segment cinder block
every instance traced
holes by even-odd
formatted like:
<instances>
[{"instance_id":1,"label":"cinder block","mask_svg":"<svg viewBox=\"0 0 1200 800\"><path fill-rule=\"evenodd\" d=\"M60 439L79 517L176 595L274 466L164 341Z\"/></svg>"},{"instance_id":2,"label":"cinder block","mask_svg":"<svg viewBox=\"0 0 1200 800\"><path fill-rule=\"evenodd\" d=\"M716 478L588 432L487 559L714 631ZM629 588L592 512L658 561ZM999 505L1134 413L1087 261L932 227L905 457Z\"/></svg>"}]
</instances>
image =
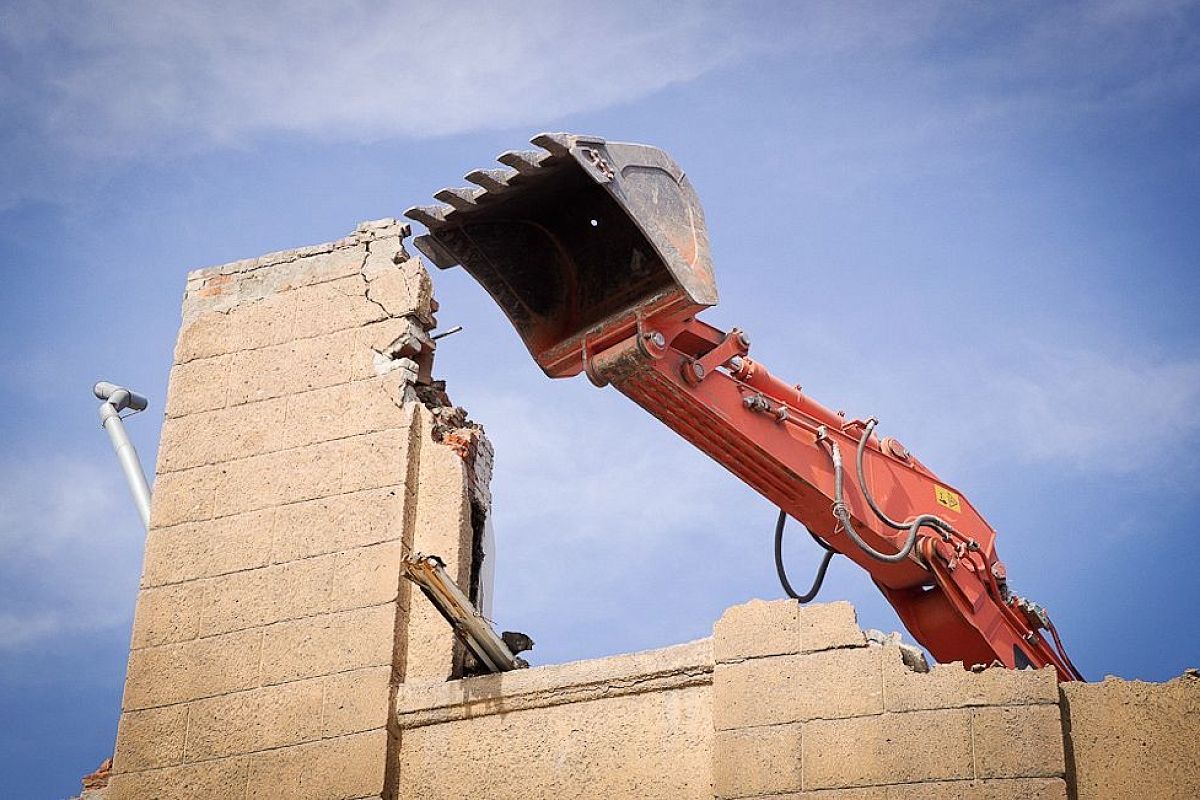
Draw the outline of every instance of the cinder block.
<instances>
[{"instance_id":1,"label":"cinder block","mask_svg":"<svg viewBox=\"0 0 1200 800\"><path fill-rule=\"evenodd\" d=\"M182 523L209 519L213 514L215 493L219 477L214 467L199 467L189 470L159 475L155 478L152 497L150 527L157 528L177 525Z\"/></svg>"},{"instance_id":2,"label":"cinder block","mask_svg":"<svg viewBox=\"0 0 1200 800\"><path fill-rule=\"evenodd\" d=\"M128 711L177 703L257 686L263 634L260 629L178 643L133 650L130 655L122 709Z\"/></svg>"},{"instance_id":3,"label":"cinder block","mask_svg":"<svg viewBox=\"0 0 1200 800\"><path fill-rule=\"evenodd\" d=\"M977 673L965 670L959 662L934 666L929 673L916 673L903 664L898 647L885 647L883 665L887 711L927 710L953 707L1055 704L1058 700L1058 686L1054 670L1050 668L1039 670L1012 670L996 668Z\"/></svg>"},{"instance_id":4,"label":"cinder block","mask_svg":"<svg viewBox=\"0 0 1200 800\"><path fill-rule=\"evenodd\" d=\"M279 398L169 419L163 425L158 456L158 474L252 456L280 449L284 446L287 398Z\"/></svg>"},{"instance_id":5,"label":"cinder block","mask_svg":"<svg viewBox=\"0 0 1200 800\"><path fill-rule=\"evenodd\" d=\"M185 324L180 333L175 350L175 363L184 363L197 359L277 345L290 340L295 310L291 295L285 293L271 295L236 305L227 311L202 313Z\"/></svg>"},{"instance_id":6,"label":"cinder block","mask_svg":"<svg viewBox=\"0 0 1200 800\"><path fill-rule=\"evenodd\" d=\"M327 612L336 556L328 555L288 563L232 573L206 581L205 601L200 616L199 629L203 637Z\"/></svg>"},{"instance_id":7,"label":"cinder block","mask_svg":"<svg viewBox=\"0 0 1200 800\"><path fill-rule=\"evenodd\" d=\"M384 788L388 741L387 731L380 730L260 753L251 756L246 800L276 800L283 797L292 800L347 800L381 796Z\"/></svg>"},{"instance_id":8,"label":"cinder block","mask_svg":"<svg viewBox=\"0 0 1200 800\"><path fill-rule=\"evenodd\" d=\"M802 721L821 718L827 719L880 714L883 710L881 667L882 648L863 648L764 658L729 664L717 664L714 673L713 696L714 725L719 730Z\"/></svg>"},{"instance_id":9,"label":"cinder block","mask_svg":"<svg viewBox=\"0 0 1200 800\"><path fill-rule=\"evenodd\" d=\"M390 711L390 685L393 669L387 665L337 674L324 678L325 690L321 722L321 732L323 737L333 737L387 727Z\"/></svg>"},{"instance_id":10,"label":"cinder block","mask_svg":"<svg viewBox=\"0 0 1200 800\"><path fill-rule=\"evenodd\" d=\"M388 315L380 306L367 298L367 283L361 275L357 274L301 288L295 290L296 315L291 334L293 339L309 338L360 326L383 319Z\"/></svg>"},{"instance_id":11,"label":"cinder block","mask_svg":"<svg viewBox=\"0 0 1200 800\"><path fill-rule=\"evenodd\" d=\"M445 681L453 678L460 654L459 645L450 628L430 601L417 589L413 588L409 593L407 624L401 634L406 637L403 668L406 682L418 683L423 682Z\"/></svg>"},{"instance_id":12,"label":"cinder block","mask_svg":"<svg viewBox=\"0 0 1200 800\"><path fill-rule=\"evenodd\" d=\"M126 774L115 774L103 800L198 800L243 800L247 787L248 758L238 757Z\"/></svg>"},{"instance_id":13,"label":"cinder block","mask_svg":"<svg viewBox=\"0 0 1200 800\"><path fill-rule=\"evenodd\" d=\"M343 465L340 487L340 492L353 492L404 483L408 478L409 430L405 428L352 437L330 444L337 447Z\"/></svg>"},{"instance_id":14,"label":"cinder block","mask_svg":"<svg viewBox=\"0 0 1200 800\"><path fill-rule=\"evenodd\" d=\"M217 519L152 530L147 536L142 581L143 588L180 582L263 566L269 563L272 544L272 508Z\"/></svg>"},{"instance_id":15,"label":"cinder block","mask_svg":"<svg viewBox=\"0 0 1200 800\"><path fill-rule=\"evenodd\" d=\"M388 271L381 271L372 277L368 290L370 299L386 309L389 315L393 317L412 315L428 320L431 315L432 284L427 273L416 259L411 259L403 264Z\"/></svg>"},{"instance_id":16,"label":"cinder block","mask_svg":"<svg viewBox=\"0 0 1200 800\"><path fill-rule=\"evenodd\" d=\"M887 787L887 800L1067 800L1066 782L1057 778L1031 778L1023 779L977 781L979 780L910 784Z\"/></svg>"},{"instance_id":17,"label":"cinder block","mask_svg":"<svg viewBox=\"0 0 1200 800\"><path fill-rule=\"evenodd\" d=\"M399 601L403 557L402 542L394 541L348 551L336 555L330 591L326 606L328 611L338 611L377 605Z\"/></svg>"},{"instance_id":18,"label":"cinder block","mask_svg":"<svg viewBox=\"0 0 1200 800\"><path fill-rule=\"evenodd\" d=\"M811 789L838 788L972 778L973 774L970 712L965 710L927 711L833 720L815 720L805 725L803 741L804 786Z\"/></svg>"},{"instance_id":19,"label":"cinder block","mask_svg":"<svg viewBox=\"0 0 1200 800\"><path fill-rule=\"evenodd\" d=\"M1055 706L1041 706L978 708L973 713L973 737L977 778L1056 777L1064 775L1065 769L1062 728L1059 707Z\"/></svg>"},{"instance_id":20,"label":"cinder block","mask_svg":"<svg viewBox=\"0 0 1200 800\"><path fill-rule=\"evenodd\" d=\"M715 735L713 758L715 792L718 798L739 798L800 790L802 785L802 770L801 725L793 724L731 731L718 731Z\"/></svg>"},{"instance_id":21,"label":"cinder block","mask_svg":"<svg viewBox=\"0 0 1200 800\"><path fill-rule=\"evenodd\" d=\"M1069 746L1075 774L1075 787L1078 800L1108 800L1112 798L1169 798L1175 800L1200 796L1200 678L1183 677L1161 684L1109 679L1096 683L1065 683L1061 687Z\"/></svg>"},{"instance_id":22,"label":"cinder block","mask_svg":"<svg viewBox=\"0 0 1200 800\"><path fill-rule=\"evenodd\" d=\"M389 429L407 428L412 412L397 405L387 390L385 377L355 381L289 396L288 417L289 425L284 435L286 447L296 447Z\"/></svg>"},{"instance_id":23,"label":"cinder block","mask_svg":"<svg viewBox=\"0 0 1200 800\"><path fill-rule=\"evenodd\" d=\"M324 686L320 679L316 679L262 688L201 700L191 704L185 752L187 762L203 761L213 758L253 752L310 741L321 736L321 711Z\"/></svg>"},{"instance_id":24,"label":"cinder block","mask_svg":"<svg viewBox=\"0 0 1200 800\"><path fill-rule=\"evenodd\" d=\"M317 337L298 340L260 349L238 352L233 357L229 381L229 405L233 405L278 397L350 381L350 367L356 335L355 329Z\"/></svg>"},{"instance_id":25,"label":"cinder block","mask_svg":"<svg viewBox=\"0 0 1200 800\"><path fill-rule=\"evenodd\" d=\"M134 649L190 640L198 635L200 614L204 601L204 584L194 581L143 590L138 595L134 618L131 645Z\"/></svg>"},{"instance_id":26,"label":"cinder block","mask_svg":"<svg viewBox=\"0 0 1200 800\"><path fill-rule=\"evenodd\" d=\"M131 772L179 764L183 761L184 737L186 731L188 710L186 704L129 712L122 715L119 723L114 760L114 772Z\"/></svg>"},{"instance_id":27,"label":"cinder block","mask_svg":"<svg viewBox=\"0 0 1200 800\"><path fill-rule=\"evenodd\" d=\"M325 615L276 624L265 629L262 669L263 684L272 684L374 666L391 666L396 626L397 608L393 603L381 606Z\"/></svg>"},{"instance_id":28,"label":"cinder block","mask_svg":"<svg viewBox=\"0 0 1200 800\"><path fill-rule=\"evenodd\" d=\"M401 483L393 486L338 495L279 507L275 512L273 531L273 561L282 562L369 545L402 538L406 492L405 486Z\"/></svg>"},{"instance_id":29,"label":"cinder block","mask_svg":"<svg viewBox=\"0 0 1200 800\"><path fill-rule=\"evenodd\" d=\"M221 408L226 404L228 392L228 376L232 359L230 354L191 361L173 366L170 373L165 411L167 417L176 417Z\"/></svg>"},{"instance_id":30,"label":"cinder block","mask_svg":"<svg viewBox=\"0 0 1200 800\"><path fill-rule=\"evenodd\" d=\"M758 657L811 652L840 648L864 647L866 643L852 606L845 602L802 606L794 600L771 601L753 600L748 603L728 608L714 626L714 648L718 663Z\"/></svg>"},{"instance_id":31,"label":"cinder block","mask_svg":"<svg viewBox=\"0 0 1200 800\"><path fill-rule=\"evenodd\" d=\"M278 452L226 463L216 467L215 516L236 514L276 505L314 499L339 493L342 476L344 445L339 441Z\"/></svg>"},{"instance_id":32,"label":"cinder block","mask_svg":"<svg viewBox=\"0 0 1200 800\"><path fill-rule=\"evenodd\" d=\"M366 246L362 244L342 244L327 252L307 255L289 264L278 278L280 289L295 288L317 284L358 275L366 255Z\"/></svg>"}]
</instances>

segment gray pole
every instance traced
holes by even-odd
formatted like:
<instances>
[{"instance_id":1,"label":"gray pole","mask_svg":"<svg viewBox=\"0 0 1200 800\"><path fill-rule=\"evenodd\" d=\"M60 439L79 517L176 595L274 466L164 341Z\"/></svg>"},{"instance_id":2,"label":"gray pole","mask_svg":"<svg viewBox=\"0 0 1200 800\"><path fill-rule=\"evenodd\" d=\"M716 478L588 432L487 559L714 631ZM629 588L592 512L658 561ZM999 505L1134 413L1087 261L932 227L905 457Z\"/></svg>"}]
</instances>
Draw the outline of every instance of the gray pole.
<instances>
[{"instance_id":1,"label":"gray pole","mask_svg":"<svg viewBox=\"0 0 1200 800\"><path fill-rule=\"evenodd\" d=\"M151 493L135 449L127 435L120 413L124 408L136 412L144 410L149 404L146 398L127 389L108 382L100 382L94 385L94 396L103 401L98 410L102 425L107 432L128 484L144 527L149 528Z\"/></svg>"}]
</instances>

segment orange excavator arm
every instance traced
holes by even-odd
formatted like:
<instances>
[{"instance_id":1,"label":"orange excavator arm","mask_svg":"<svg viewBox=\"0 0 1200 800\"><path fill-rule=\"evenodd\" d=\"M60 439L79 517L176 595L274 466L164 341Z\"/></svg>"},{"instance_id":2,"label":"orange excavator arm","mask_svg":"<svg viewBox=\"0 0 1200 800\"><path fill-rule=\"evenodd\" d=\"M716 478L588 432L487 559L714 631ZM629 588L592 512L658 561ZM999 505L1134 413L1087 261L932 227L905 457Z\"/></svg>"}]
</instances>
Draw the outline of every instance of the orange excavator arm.
<instances>
[{"instance_id":1,"label":"orange excavator arm","mask_svg":"<svg viewBox=\"0 0 1200 800\"><path fill-rule=\"evenodd\" d=\"M406 214L430 230L415 243L439 268L462 264L500 304L538 363L553 378L585 373L597 386L610 384L760 493L785 514L801 522L831 552L841 553L867 570L912 635L940 662L962 661L965 666L1000 664L1013 668L1054 666L1061 681L1080 679L1043 608L1011 593L992 529L961 493L940 479L894 439L875 436L875 420L845 419L772 374L749 356L750 338L738 329L726 333L699 320L696 313L716 303L716 288L700 202L682 170L659 148L566 134L543 134L532 141L543 149L500 155L508 170L478 170L466 176L477 188L445 189L434 195L446 205L409 208Z\"/></svg>"}]
</instances>

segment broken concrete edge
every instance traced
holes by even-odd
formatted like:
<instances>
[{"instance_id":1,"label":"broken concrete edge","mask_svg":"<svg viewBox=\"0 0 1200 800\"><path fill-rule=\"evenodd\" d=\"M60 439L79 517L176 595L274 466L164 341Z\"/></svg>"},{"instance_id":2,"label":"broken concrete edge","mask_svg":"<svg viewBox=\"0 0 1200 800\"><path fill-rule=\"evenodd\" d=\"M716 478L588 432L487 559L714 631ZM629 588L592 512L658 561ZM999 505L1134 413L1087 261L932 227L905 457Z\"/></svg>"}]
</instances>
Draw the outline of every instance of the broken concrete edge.
<instances>
[{"instance_id":1,"label":"broken concrete edge","mask_svg":"<svg viewBox=\"0 0 1200 800\"><path fill-rule=\"evenodd\" d=\"M412 728L521 710L604 698L712 684L715 671L763 659L823 658L837 651L881 649L882 679L890 688L886 712L994 706L1052 705L1058 702L1058 686L1053 669L1018 671L996 669L974 672L964 669L961 663L939 664L930 669L923 659L914 660L913 647L886 636L882 642L871 642L858 627L853 607L846 601L802 607L791 600L753 601L728 608L714 626L714 637L666 648L446 682L404 684L397 689L394 721L402 728ZM749 653L734 652L734 643L749 644Z\"/></svg>"},{"instance_id":2,"label":"broken concrete edge","mask_svg":"<svg viewBox=\"0 0 1200 800\"><path fill-rule=\"evenodd\" d=\"M711 638L665 648L476 677L453 681L421 684L407 683L398 687L395 702L395 722L402 728L412 728L521 710L711 684L714 665Z\"/></svg>"},{"instance_id":3,"label":"broken concrete edge","mask_svg":"<svg viewBox=\"0 0 1200 800\"><path fill-rule=\"evenodd\" d=\"M267 253L258 257L188 270L187 285L189 291L200 286L218 276L245 273L309 257L327 254L339 249L349 248L384 238L394 237L407 238L411 235L411 226L392 218L380 219L360 222L351 234L333 241Z\"/></svg>"}]
</instances>

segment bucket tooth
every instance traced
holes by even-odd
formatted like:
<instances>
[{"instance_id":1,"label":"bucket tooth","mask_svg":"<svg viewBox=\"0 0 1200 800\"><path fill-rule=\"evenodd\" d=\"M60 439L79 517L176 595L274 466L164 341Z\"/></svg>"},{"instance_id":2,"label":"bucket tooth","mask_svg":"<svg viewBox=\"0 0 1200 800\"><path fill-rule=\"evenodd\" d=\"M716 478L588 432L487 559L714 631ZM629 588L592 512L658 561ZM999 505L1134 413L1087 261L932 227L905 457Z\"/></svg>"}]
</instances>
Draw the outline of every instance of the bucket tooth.
<instances>
[{"instance_id":1,"label":"bucket tooth","mask_svg":"<svg viewBox=\"0 0 1200 800\"><path fill-rule=\"evenodd\" d=\"M487 192L502 192L510 188L509 181L518 174L515 170L507 169L500 169L484 170L480 169L466 174L465 179L481 187Z\"/></svg>"},{"instance_id":2,"label":"bucket tooth","mask_svg":"<svg viewBox=\"0 0 1200 800\"><path fill-rule=\"evenodd\" d=\"M413 241L418 250L440 269L448 269L458 264L457 258L430 234L416 237Z\"/></svg>"},{"instance_id":3,"label":"bucket tooth","mask_svg":"<svg viewBox=\"0 0 1200 800\"><path fill-rule=\"evenodd\" d=\"M453 212L453 209L445 205L432 205L428 206L415 206L408 208L403 215L426 226L426 228L433 230L445 224L447 215Z\"/></svg>"},{"instance_id":4,"label":"bucket tooth","mask_svg":"<svg viewBox=\"0 0 1200 800\"><path fill-rule=\"evenodd\" d=\"M574 142L574 137L564 133L541 133L531 139L531 143L542 148L555 157L563 157L569 155L570 149Z\"/></svg>"},{"instance_id":5,"label":"bucket tooth","mask_svg":"<svg viewBox=\"0 0 1200 800\"><path fill-rule=\"evenodd\" d=\"M468 211L476 208L475 200L481 194L483 190L467 187L459 187L451 188L447 187L433 194L436 199L448 204L458 211Z\"/></svg>"},{"instance_id":6,"label":"bucket tooth","mask_svg":"<svg viewBox=\"0 0 1200 800\"><path fill-rule=\"evenodd\" d=\"M544 161L549 157L546 152L538 151L508 151L497 156L497 161L515 170L520 174L531 174L539 171Z\"/></svg>"}]
</instances>

